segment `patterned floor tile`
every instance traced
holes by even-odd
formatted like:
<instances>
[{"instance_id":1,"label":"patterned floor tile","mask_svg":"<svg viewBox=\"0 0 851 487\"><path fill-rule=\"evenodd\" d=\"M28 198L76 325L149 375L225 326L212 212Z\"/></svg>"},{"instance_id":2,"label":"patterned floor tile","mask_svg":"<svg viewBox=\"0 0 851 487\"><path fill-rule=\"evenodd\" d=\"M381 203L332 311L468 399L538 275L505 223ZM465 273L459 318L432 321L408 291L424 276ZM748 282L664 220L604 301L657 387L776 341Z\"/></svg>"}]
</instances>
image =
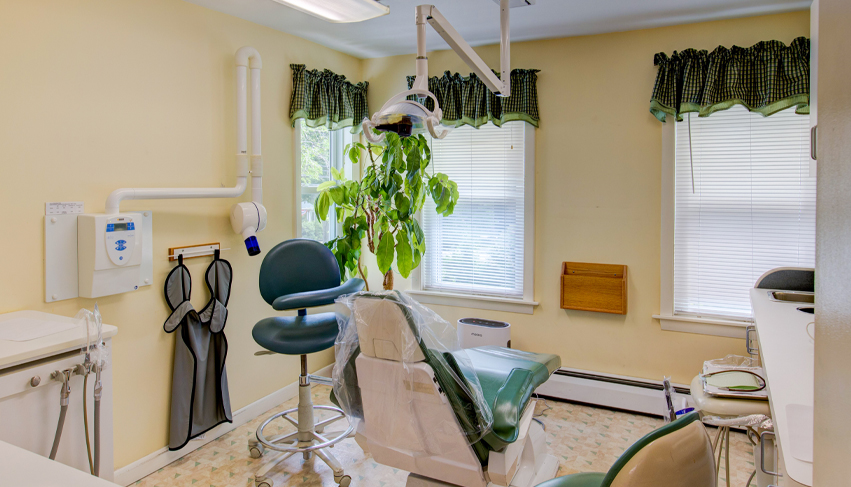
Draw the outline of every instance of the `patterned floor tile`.
<instances>
[{"instance_id":1,"label":"patterned floor tile","mask_svg":"<svg viewBox=\"0 0 851 487\"><path fill-rule=\"evenodd\" d=\"M558 476L579 472L605 472L625 449L640 438L663 424L661 419L582 405L548 400L538 402L536 413L546 426L547 441L551 452L559 461ZM248 453L247 442L261 422L270 415L297 406L297 397L267 412L227 434L187 454L164 468L132 484L141 487L253 487L253 473L266 462L275 461L276 454L268 453L260 459L251 459ZM400 487L405 485L407 472L378 464L362 452L352 438L339 443L331 450L352 478L352 485L359 487ZM274 487L304 486L309 487L336 487L331 470L320 460L315 457L305 462L297 454L272 470L268 476L274 480ZM748 439L742 433L731 433L731 485L743 486L754 467L753 455ZM313 388L313 399L316 404L329 404L330 387L318 385ZM288 424L273 427L282 434L295 430ZM727 475L722 463L721 478ZM709 434L714 437L714 429Z\"/></svg>"}]
</instances>

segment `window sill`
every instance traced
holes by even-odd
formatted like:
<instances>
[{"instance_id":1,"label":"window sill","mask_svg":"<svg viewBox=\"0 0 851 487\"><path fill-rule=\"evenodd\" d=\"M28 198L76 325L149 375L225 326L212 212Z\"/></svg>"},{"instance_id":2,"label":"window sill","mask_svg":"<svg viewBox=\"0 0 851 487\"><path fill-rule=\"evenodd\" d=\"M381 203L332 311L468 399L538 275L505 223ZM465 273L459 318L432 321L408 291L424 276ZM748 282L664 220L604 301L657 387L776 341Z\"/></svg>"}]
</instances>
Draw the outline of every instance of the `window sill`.
<instances>
[{"instance_id":1,"label":"window sill","mask_svg":"<svg viewBox=\"0 0 851 487\"><path fill-rule=\"evenodd\" d=\"M737 321L717 319L710 319L687 316L665 315L653 315L652 318L660 320L662 330L700 334L705 335L735 338L740 338L744 339L746 334L746 328L750 323L742 321Z\"/></svg>"},{"instance_id":2,"label":"window sill","mask_svg":"<svg viewBox=\"0 0 851 487\"><path fill-rule=\"evenodd\" d=\"M412 290L406 292L422 303L469 308L509 312L525 314L533 314L535 307L540 303L533 301L526 301L522 300L487 296L467 295L449 293L432 291Z\"/></svg>"}]
</instances>

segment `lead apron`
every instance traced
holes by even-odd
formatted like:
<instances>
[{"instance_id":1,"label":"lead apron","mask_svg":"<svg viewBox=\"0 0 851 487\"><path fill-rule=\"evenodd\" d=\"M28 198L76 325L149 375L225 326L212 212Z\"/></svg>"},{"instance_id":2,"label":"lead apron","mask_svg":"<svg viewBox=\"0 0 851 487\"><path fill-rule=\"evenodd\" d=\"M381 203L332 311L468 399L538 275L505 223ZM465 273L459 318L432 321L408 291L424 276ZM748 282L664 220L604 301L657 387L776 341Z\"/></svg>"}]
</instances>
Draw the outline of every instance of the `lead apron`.
<instances>
[{"instance_id":1,"label":"lead apron","mask_svg":"<svg viewBox=\"0 0 851 487\"><path fill-rule=\"evenodd\" d=\"M175 346L169 441L169 450L177 450L186 445L190 439L203 433L224 422L232 422L225 364L228 346L223 330L227 317L227 305L232 279L232 270L229 262L218 259L218 252L216 258L206 270L206 283L211 295L210 300L199 315L189 301L191 292L191 276L179 257L179 265L170 272L165 283L165 297L172 312L164 324L164 329L168 334L179 329L178 339Z\"/></svg>"}]
</instances>

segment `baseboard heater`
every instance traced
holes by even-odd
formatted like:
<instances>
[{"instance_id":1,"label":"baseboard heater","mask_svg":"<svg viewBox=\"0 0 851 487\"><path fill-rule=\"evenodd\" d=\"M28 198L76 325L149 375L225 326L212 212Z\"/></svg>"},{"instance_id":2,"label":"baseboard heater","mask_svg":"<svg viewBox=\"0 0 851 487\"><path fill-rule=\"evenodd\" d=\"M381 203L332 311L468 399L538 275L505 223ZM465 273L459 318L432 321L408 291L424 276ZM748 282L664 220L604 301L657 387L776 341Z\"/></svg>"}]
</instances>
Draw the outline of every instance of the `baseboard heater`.
<instances>
[{"instance_id":1,"label":"baseboard heater","mask_svg":"<svg viewBox=\"0 0 851 487\"><path fill-rule=\"evenodd\" d=\"M547 382L540 386L536 391L539 396L560 400L633 412L661 417L666 409L662 381L656 381L575 369L561 368L554 373ZM691 407L693 406L688 387L674 383L675 400L684 401Z\"/></svg>"}]
</instances>

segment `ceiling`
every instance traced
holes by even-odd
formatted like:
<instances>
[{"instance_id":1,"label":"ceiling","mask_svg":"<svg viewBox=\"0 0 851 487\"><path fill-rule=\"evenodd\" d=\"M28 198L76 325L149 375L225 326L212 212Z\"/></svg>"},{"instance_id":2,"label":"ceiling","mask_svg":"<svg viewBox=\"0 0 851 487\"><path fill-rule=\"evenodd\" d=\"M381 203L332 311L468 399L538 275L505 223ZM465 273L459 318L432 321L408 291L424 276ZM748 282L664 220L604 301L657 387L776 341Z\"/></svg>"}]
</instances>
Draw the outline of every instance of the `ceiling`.
<instances>
[{"instance_id":1,"label":"ceiling","mask_svg":"<svg viewBox=\"0 0 851 487\"><path fill-rule=\"evenodd\" d=\"M301 37L341 52L362 58L367 58L416 53L414 19L415 5L431 1L472 46L492 44L499 42L499 7L493 0L381 0L392 9L389 15L359 23L343 24L330 23L295 10L271 0L186 0L193 3ZM537 0L537 5L511 9L511 40L518 41L595 34L721 19L809 9L810 0ZM449 48L433 30L428 31L428 50L439 50Z\"/></svg>"}]
</instances>

